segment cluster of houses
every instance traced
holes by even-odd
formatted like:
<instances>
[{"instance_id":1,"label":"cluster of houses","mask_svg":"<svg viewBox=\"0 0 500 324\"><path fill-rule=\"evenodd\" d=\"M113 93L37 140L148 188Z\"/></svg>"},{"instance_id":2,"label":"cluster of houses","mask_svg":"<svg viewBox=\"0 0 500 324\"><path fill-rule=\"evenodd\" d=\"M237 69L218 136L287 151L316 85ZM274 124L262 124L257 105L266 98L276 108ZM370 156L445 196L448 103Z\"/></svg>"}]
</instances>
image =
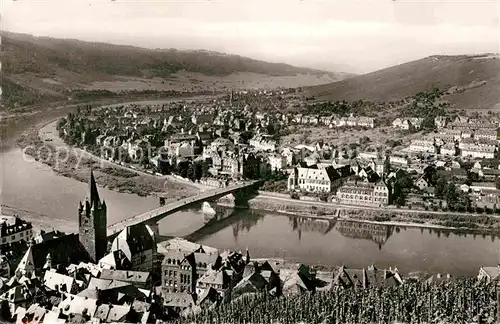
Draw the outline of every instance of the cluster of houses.
<instances>
[{"instance_id":1,"label":"cluster of houses","mask_svg":"<svg viewBox=\"0 0 500 324\"><path fill-rule=\"evenodd\" d=\"M292 192L317 193L329 195L333 201L345 204L375 206L385 206L389 204L389 189L387 185L387 181L394 177L395 173L389 174L386 180L383 178L387 175L384 171L384 160L378 159L374 157L363 158L359 157L351 160L331 159L333 160L322 160L317 163L309 165L304 162L300 163L292 169L288 178L288 190Z\"/></svg>"},{"instance_id":2,"label":"cluster of houses","mask_svg":"<svg viewBox=\"0 0 500 324\"><path fill-rule=\"evenodd\" d=\"M290 116L292 121L296 124L309 125L323 125L331 128L350 127L375 128L374 117L356 116L352 114L348 117L343 117L334 115L326 116L319 116L299 114L291 115L283 115L286 121L290 121Z\"/></svg>"},{"instance_id":3,"label":"cluster of houses","mask_svg":"<svg viewBox=\"0 0 500 324\"><path fill-rule=\"evenodd\" d=\"M310 145L282 145L274 130L294 124L307 125L324 125L330 127L358 127L373 128L374 118L362 117L317 116L276 111L265 112L252 106L256 100L257 106L276 107L287 103L279 100L282 92L264 92L233 92L228 98L200 101L175 102L148 106L135 105L119 106L96 111L90 117L97 128L89 131L101 132L95 138L95 145L102 148L103 157L114 160L121 155L116 153L123 151L133 160L140 161L146 150L150 164L162 171L162 163L166 161L170 165L186 162L198 162L204 166L204 178L212 180L237 180L243 178L258 178L274 172L288 174L288 191L303 194L327 194L332 201L346 204L383 206L391 203L391 192L387 185L394 173L384 169L387 158L392 170L404 169L411 173L415 184L426 195L432 197L433 187L422 178L425 168L431 165L455 170L460 167L455 159L462 158L488 159L494 158L498 143L497 136L497 125L489 121L460 117L450 123L445 116L437 116L434 121L437 131L412 140L406 149L387 156L369 152L355 152L350 160L335 147L321 141ZM420 130L424 118L412 117L408 118L398 118L391 123L394 128ZM425 157L434 156L434 161L425 160L420 153ZM70 132L69 128L62 131Z\"/></svg>"},{"instance_id":4,"label":"cluster of houses","mask_svg":"<svg viewBox=\"0 0 500 324\"><path fill-rule=\"evenodd\" d=\"M150 226L142 223L127 227L112 237L107 238L107 207L105 201L100 198L94 178L91 172L88 197L78 208L79 234L67 234L55 231L35 235L30 224L18 218L10 225L2 225L2 231L10 236L10 241L0 245L2 256L0 260L0 319L7 322L62 323L148 323L171 320L183 315L194 314L208 308L216 311L215 307L225 300L248 294L266 292L273 296L306 292L398 286L406 282L396 269L378 269L374 266L364 269L353 269L342 266L330 271L318 271L304 264L290 264L284 260L250 259L250 252L222 251L178 238L158 243L155 233ZM326 166L326 174L337 179L333 186L339 188L337 193L342 199L377 202L387 198L387 191L367 169L377 170L377 163L373 160L365 165L360 161L341 167ZM480 279L494 281L500 279L500 268L482 267L479 274ZM298 177L318 186L313 190L324 190L322 179L312 182L313 178L322 176L313 166L310 172ZM390 234L376 229L372 239L382 245ZM21 244L26 247L19 257L4 253ZM354 232L352 227L343 227L346 235L356 235L359 230L372 232L373 228L362 227ZM359 180L342 182L344 178L354 174L372 179L367 181ZM433 276L427 280L438 280Z\"/></svg>"},{"instance_id":5,"label":"cluster of houses","mask_svg":"<svg viewBox=\"0 0 500 324\"><path fill-rule=\"evenodd\" d=\"M94 111L89 115L76 117L82 120L64 125L61 132L66 135L74 133L71 128L83 128L83 124L88 126L81 134L81 144L85 146L96 146L102 157L109 160L124 163L148 161L158 167L161 161L178 164L183 161L197 161L207 163L212 176L217 177L224 175L235 178L242 174L246 174L245 169L253 169L279 171L291 166L297 162L288 148L279 146L279 139L272 130L294 124L323 125L330 127L357 127L374 128L374 119L370 117L341 117L333 115L328 117L276 112L271 113L256 111L247 104L235 110L233 105L233 92L229 98L201 101L180 102L144 106L133 104L122 106L114 106ZM270 92L257 94L239 93L240 95L275 98L283 93Z\"/></svg>"},{"instance_id":6,"label":"cluster of houses","mask_svg":"<svg viewBox=\"0 0 500 324\"><path fill-rule=\"evenodd\" d=\"M412 140L407 150L412 153L421 153L436 154L453 157L458 156L465 158L482 159L493 159L497 150L498 142L498 124L487 121L462 117L457 117L452 123L447 123L446 118L442 116L437 116L434 121L437 129L437 133L432 133L420 138ZM410 118L406 119L398 118L393 121L392 127L407 130L412 127L416 130L420 129L423 118Z\"/></svg>"}]
</instances>

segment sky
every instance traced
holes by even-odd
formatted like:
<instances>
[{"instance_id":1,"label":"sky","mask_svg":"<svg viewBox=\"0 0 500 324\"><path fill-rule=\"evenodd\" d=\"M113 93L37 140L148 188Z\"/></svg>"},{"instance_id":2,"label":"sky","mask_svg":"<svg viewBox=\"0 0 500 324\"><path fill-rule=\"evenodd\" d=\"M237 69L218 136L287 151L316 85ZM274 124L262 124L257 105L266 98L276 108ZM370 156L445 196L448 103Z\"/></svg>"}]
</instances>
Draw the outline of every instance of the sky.
<instances>
[{"instance_id":1,"label":"sky","mask_svg":"<svg viewBox=\"0 0 500 324\"><path fill-rule=\"evenodd\" d=\"M241 55L263 60L336 71L364 73L428 56L442 54L464 54L500 52L500 1L402 0L160 0L153 1L139 0L2 0L1 23L2 30L36 35L133 45L152 48L204 49Z\"/></svg>"}]
</instances>

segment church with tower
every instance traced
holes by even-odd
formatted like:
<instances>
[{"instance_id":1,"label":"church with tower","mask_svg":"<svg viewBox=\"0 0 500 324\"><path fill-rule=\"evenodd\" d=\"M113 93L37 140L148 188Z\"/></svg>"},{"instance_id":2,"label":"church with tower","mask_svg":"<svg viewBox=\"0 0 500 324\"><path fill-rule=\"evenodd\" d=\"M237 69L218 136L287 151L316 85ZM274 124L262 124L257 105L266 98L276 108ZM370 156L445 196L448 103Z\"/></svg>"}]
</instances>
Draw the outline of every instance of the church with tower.
<instances>
[{"instance_id":1,"label":"church with tower","mask_svg":"<svg viewBox=\"0 0 500 324\"><path fill-rule=\"evenodd\" d=\"M96 262L102 258L107 252L107 210L106 203L100 199L94 176L91 169L89 184L89 191L90 197L87 197L83 205L81 201L80 203L78 211L79 221L79 241L88 253L92 261Z\"/></svg>"}]
</instances>

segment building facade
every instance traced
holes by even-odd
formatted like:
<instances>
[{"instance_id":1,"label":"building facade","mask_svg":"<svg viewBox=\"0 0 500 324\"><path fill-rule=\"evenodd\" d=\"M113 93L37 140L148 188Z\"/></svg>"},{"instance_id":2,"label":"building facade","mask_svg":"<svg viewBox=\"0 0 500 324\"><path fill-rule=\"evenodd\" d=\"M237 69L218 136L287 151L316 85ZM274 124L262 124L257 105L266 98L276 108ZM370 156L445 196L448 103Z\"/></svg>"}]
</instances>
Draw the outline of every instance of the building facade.
<instances>
[{"instance_id":1,"label":"building facade","mask_svg":"<svg viewBox=\"0 0 500 324\"><path fill-rule=\"evenodd\" d=\"M184 292L189 293L194 293L196 289L197 280L203 276L208 270L216 266L217 261L220 260L220 255L213 253L205 253L204 248L200 248L193 253L186 253L178 251L169 251L165 256L162 263L162 285L165 290L172 293L180 293Z\"/></svg>"},{"instance_id":2,"label":"building facade","mask_svg":"<svg viewBox=\"0 0 500 324\"><path fill-rule=\"evenodd\" d=\"M8 224L6 220L0 222L0 246L5 244L16 243L14 242L24 241L29 242L33 236L33 229L32 224L21 219L16 216L12 224Z\"/></svg>"},{"instance_id":3,"label":"building facade","mask_svg":"<svg viewBox=\"0 0 500 324\"><path fill-rule=\"evenodd\" d=\"M435 151L434 141L429 139L424 139L420 140L412 140L409 149L411 152L434 153Z\"/></svg>"},{"instance_id":4,"label":"building facade","mask_svg":"<svg viewBox=\"0 0 500 324\"><path fill-rule=\"evenodd\" d=\"M318 167L316 164L308 167L296 167L290 175L288 181L288 191L299 190L310 192L319 192L328 193L334 191L346 179L353 175L352 171L349 165L335 169L333 166L323 167Z\"/></svg>"},{"instance_id":5,"label":"building facade","mask_svg":"<svg viewBox=\"0 0 500 324\"><path fill-rule=\"evenodd\" d=\"M355 205L384 206L389 203L389 191L387 185L381 181L377 183L356 182L350 181L338 188L336 196L340 203Z\"/></svg>"}]
</instances>

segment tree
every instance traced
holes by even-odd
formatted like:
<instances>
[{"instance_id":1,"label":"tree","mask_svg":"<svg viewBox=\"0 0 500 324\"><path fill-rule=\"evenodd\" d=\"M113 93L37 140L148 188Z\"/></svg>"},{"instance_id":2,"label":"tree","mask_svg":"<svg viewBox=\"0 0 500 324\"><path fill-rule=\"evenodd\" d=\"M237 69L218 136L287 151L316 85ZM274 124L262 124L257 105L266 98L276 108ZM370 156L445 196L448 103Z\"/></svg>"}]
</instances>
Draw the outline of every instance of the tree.
<instances>
[{"instance_id":1,"label":"tree","mask_svg":"<svg viewBox=\"0 0 500 324\"><path fill-rule=\"evenodd\" d=\"M188 174L188 171L190 166L188 161L182 161L178 163L177 168L178 173L181 177L186 178L187 178Z\"/></svg>"},{"instance_id":2,"label":"tree","mask_svg":"<svg viewBox=\"0 0 500 324\"><path fill-rule=\"evenodd\" d=\"M413 186L413 181L409 173L401 169L397 171L395 179L392 180L393 184L392 186L393 190L392 195L392 202L397 205L404 206L406 201L406 197L408 192Z\"/></svg>"},{"instance_id":3,"label":"tree","mask_svg":"<svg viewBox=\"0 0 500 324\"><path fill-rule=\"evenodd\" d=\"M500 189L500 179L497 175L495 178L495 185L497 189Z\"/></svg>"},{"instance_id":4,"label":"tree","mask_svg":"<svg viewBox=\"0 0 500 324\"><path fill-rule=\"evenodd\" d=\"M430 184L434 186L436 185L437 176L437 172L435 167L432 165L428 165L424 170L423 178Z\"/></svg>"},{"instance_id":5,"label":"tree","mask_svg":"<svg viewBox=\"0 0 500 324\"><path fill-rule=\"evenodd\" d=\"M444 196L444 195L448 181L445 176L439 176L438 174L436 182L435 196L439 198L443 198Z\"/></svg>"},{"instance_id":6,"label":"tree","mask_svg":"<svg viewBox=\"0 0 500 324\"><path fill-rule=\"evenodd\" d=\"M390 157L391 156L387 155L386 156L384 163L384 172L387 174L389 174L391 170Z\"/></svg>"},{"instance_id":7,"label":"tree","mask_svg":"<svg viewBox=\"0 0 500 324\"><path fill-rule=\"evenodd\" d=\"M201 163L199 162L195 164L195 176L196 180L200 180L203 176L204 170L204 164L207 164L205 163Z\"/></svg>"},{"instance_id":8,"label":"tree","mask_svg":"<svg viewBox=\"0 0 500 324\"><path fill-rule=\"evenodd\" d=\"M196 167L195 163L191 163L188 168L187 173L187 178L194 182L196 181Z\"/></svg>"},{"instance_id":9,"label":"tree","mask_svg":"<svg viewBox=\"0 0 500 324\"><path fill-rule=\"evenodd\" d=\"M433 115L426 115L422 121L421 124L421 128L425 130L432 130L436 128L434 117Z\"/></svg>"},{"instance_id":10,"label":"tree","mask_svg":"<svg viewBox=\"0 0 500 324\"><path fill-rule=\"evenodd\" d=\"M148 155L148 150L142 150L141 163L144 167L146 167L150 165L149 154Z\"/></svg>"}]
</instances>

